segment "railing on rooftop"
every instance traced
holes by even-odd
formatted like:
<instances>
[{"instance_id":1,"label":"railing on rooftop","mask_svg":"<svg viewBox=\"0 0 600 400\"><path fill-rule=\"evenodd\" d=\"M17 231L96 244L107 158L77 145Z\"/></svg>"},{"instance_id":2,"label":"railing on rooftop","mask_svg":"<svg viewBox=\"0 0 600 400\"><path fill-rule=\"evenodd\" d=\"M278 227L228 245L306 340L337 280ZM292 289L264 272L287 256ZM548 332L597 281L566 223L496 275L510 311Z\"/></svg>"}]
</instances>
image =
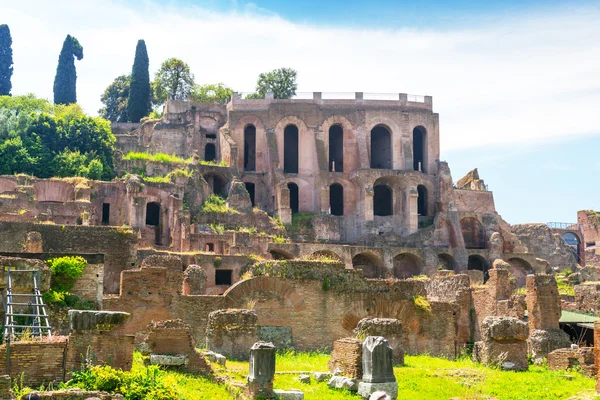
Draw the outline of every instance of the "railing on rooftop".
<instances>
[{"instance_id":1,"label":"railing on rooftop","mask_svg":"<svg viewBox=\"0 0 600 400\"><path fill-rule=\"evenodd\" d=\"M570 230L576 230L578 229L578 225L577 223L559 222L549 222L545 225L553 229Z\"/></svg>"},{"instance_id":2,"label":"railing on rooftop","mask_svg":"<svg viewBox=\"0 0 600 400\"><path fill-rule=\"evenodd\" d=\"M431 96L416 95L401 93L380 93L358 92L298 92L290 99L299 100L344 100L393 101L431 104L432 100ZM237 98L241 100L245 100L256 92L237 92ZM267 93L267 100L269 97Z\"/></svg>"}]
</instances>

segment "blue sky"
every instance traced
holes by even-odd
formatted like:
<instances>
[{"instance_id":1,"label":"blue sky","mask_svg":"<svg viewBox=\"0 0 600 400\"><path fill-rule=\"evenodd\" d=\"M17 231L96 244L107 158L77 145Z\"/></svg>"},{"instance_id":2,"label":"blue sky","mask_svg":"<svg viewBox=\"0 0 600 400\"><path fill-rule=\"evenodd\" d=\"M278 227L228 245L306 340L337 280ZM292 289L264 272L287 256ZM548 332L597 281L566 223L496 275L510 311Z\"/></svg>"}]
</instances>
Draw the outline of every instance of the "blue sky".
<instances>
[{"instance_id":1,"label":"blue sky","mask_svg":"<svg viewBox=\"0 0 600 400\"><path fill-rule=\"evenodd\" d=\"M596 1L428 1L330 1L154 0L60 0L60 6L45 0L14 2L0 0L0 23L8 23L12 32L15 66L13 94L33 93L50 99L57 60L66 33L76 36L84 48L84 59L77 63L79 104L90 114L100 109L100 95L116 76L130 72L136 41L142 37L148 46L151 75L168 57L178 57L189 63L198 83L222 82L240 92L252 91L258 74L275 68L292 67L298 70L298 91L404 93L433 96L434 110L440 114L441 159L449 162L455 181L475 166L495 196L497 210L509 223L563 221L575 221L577 209L599 209L600 187L594 181L599 171L600 127L600 4Z\"/></svg>"}]
</instances>

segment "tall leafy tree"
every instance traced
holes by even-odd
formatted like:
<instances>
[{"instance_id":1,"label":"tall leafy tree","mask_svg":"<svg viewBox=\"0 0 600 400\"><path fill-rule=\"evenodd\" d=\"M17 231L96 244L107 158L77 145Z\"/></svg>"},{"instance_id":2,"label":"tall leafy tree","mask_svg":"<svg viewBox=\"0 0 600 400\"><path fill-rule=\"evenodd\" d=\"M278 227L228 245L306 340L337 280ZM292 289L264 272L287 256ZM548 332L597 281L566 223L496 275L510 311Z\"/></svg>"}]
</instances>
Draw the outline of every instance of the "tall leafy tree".
<instances>
[{"instance_id":1,"label":"tall leafy tree","mask_svg":"<svg viewBox=\"0 0 600 400\"><path fill-rule=\"evenodd\" d=\"M216 83L218 84L195 85L189 97L193 101L205 103L211 103L226 104L228 100L231 96L233 94L233 90L222 83Z\"/></svg>"},{"instance_id":2,"label":"tall leafy tree","mask_svg":"<svg viewBox=\"0 0 600 400\"><path fill-rule=\"evenodd\" d=\"M54 82L54 104L69 104L77 102L76 91L76 83L77 77L74 59L81 60L83 57L83 48L75 37L67 35L60 54L58 63L56 76Z\"/></svg>"},{"instance_id":3,"label":"tall leafy tree","mask_svg":"<svg viewBox=\"0 0 600 400\"><path fill-rule=\"evenodd\" d=\"M8 25L2 24L0 27L0 96L6 95L10 95L12 87L11 79L13 72L12 39Z\"/></svg>"},{"instance_id":4,"label":"tall leafy tree","mask_svg":"<svg viewBox=\"0 0 600 400\"><path fill-rule=\"evenodd\" d=\"M149 61L146 46L144 40L139 40L137 44L133 67L132 66L131 82L127 104L127 110L130 122L139 122L141 118L147 116L151 110L151 91L149 71Z\"/></svg>"},{"instance_id":5,"label":"tall leafy tree","mask_svg":"<svg viewBox=\"0 0 600 400\"><path fill-rule=\"evenodd\" d=\"M267 92L272 92L275 99L288 99L292 97L296 94L297 86L296 80L297 76L297 71L290 68L282 68L260 74L257 83L255 94L249 96L253 98L264 98Z\"/></svg>"},{"instance_id":6,"label":"tall leafy tree","mask_svg":"<svg viewBox=\"0 0 600 400\"><path fill-rule=\"evenodd\" d=\"M153 86L156 102L159 105L165 103L167 99L180 100L184 100L188 98L191 93L194 86L194 76L190 71L188 64L176 58L171 58L163 62L153 81Z\"/></svg>"},{"instance_id":7,"label":"tall leafy tree","mask_svg":"<svg viewBox=\"0 0 600 400\"><path fill-rule=\"evenodd\" d=\"M105 106L98 111L101 117L113 122L126 122L130 120L128 116L128 100L130 97L130 89L131 75L121 75L114 80L105 90L101 97L101 101Z\"/></svg>"}]
</instances>

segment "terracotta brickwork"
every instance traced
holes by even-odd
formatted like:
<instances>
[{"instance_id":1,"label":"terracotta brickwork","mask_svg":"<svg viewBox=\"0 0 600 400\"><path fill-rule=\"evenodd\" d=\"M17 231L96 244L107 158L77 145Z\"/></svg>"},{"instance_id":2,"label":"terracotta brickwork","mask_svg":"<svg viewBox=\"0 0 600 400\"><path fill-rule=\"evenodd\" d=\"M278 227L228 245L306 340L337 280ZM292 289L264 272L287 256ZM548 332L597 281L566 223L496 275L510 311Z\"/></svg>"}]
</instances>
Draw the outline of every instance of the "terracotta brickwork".
<instances>
[{"instance_id":1,"label":"terracotta brickwork","mask_svg":"<svg viewBox=\"0 0 600 400\"><path fill-rule=\"evenodd\" d=\"M528 275L526 279L527 291L527 305L529 325L531 331L538 329L555 329L559 328L559 321L561 314L560 297L558 293L557 283L552 275Z\"/></svg>"},{"instance_id":2,"label":"terracotta brickwork","mask_svg":"<svg viewBox=\"0 0 600 400\"><path fill-rule=\"evenodd\" d=\"M597 368L595 364L594 355L594 347L583 347L574 349L568 348L555 350L549 353L547 359L548 369L553 370L564 370L581 368L584 373L588 376L595 377L597 372Z\"/></svg>"},{"instance_id":3,"label":"terracotta brickwork","mask_svg":"<svg viewBox=\"0 0 600 400\"><path fill-rule=\"evenodd\" d=\"M64 363L64 359L68 341L67 337L56 337L50 342L13 342L10 346L10 363L11 365L10 374L12 378L20 377L23 373L25 385L34 387L45 383L54 382L62 382L65 376ZM6 371L6 343L0 346L0 371Z\"/></svg>"},{"instance_id":4,"label":"terracotta brickwork","mask_svg":"<svg viewBox=\"0 0 600 400\"><path fill-rule=\"evenodd\" d=\"M95 365L109 365L116 369L130 370L132 366L135 336L131 335L122 335L105 332L100 333L86 332L70 333L65 359L66 376L69 380L71 371L76 371L81 369L83 360L85 360L88 354Z\"/></svg>"},{"instance_id":5,"label":"terracotta brickwork","mask_svg":"<svg viewBox=\"0 0 600 400\"><path fill-rule=\"evenodd\" d=\"M328 362L329 371L332 373L339 369L342 376L351 377L355 379L362 379L362 344L360 340L352 338L343 338L333 342L333 350L330 358Z\"/></svg>"}]
</instances>

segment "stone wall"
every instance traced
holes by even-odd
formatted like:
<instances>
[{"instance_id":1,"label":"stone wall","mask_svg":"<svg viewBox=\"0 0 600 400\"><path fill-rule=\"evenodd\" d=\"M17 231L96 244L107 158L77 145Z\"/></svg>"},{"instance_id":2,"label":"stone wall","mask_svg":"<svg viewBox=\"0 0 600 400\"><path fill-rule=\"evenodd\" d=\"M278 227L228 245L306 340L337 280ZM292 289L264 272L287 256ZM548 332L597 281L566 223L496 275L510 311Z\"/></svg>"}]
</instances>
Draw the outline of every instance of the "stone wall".
<instances>
[{"instance_id":1,"label":"stone wall","mask_svg":"<svg viewBox=\"0 0 600 400\"><path fill-rule=\"evenodd\" d=\"M575 309L582 312L596 314L600 314L600 284L591 282L578 285L574 286L575 293L574 300L576 305Z\"/></svg>"},{"instance_id":2,"label":"stone wall","mask_svg":"<svg viewBox=\"0 0 600 400\"><path fill-rule=\"evenodd\" d=\"M594 377L596 376L597 370L594 359L594 348L592 347L573 348L558 349L553 351L548 354L547 361L549 370L558 370L581 369L587 376Z\"/></svg>"},{"instance_id":3,"label":"stone wall","mask_svg":"<svg viewBox=\"0 0 600 400\"><path fill-rule=\"evenodd\" d=\"M259 340L257 322L258 319L255 311L251 310L237 309L229 310L217 310L209 314L208 324L206 332L206 345L207 349L223 355L228 358L241 359L248 359L250 355L250 349L254 343Z\"/></svg>"},{"instance_id":4,"label":"stone wall","mask_svg":"<svg viewBox=\"0 0 600 400\"><path fill-rule=\"evenodd\" d=\"M559 321L561 314L560 297L558 293L557 283L552 275L527 275L527 304L529 327L531 331L538 329L559 329Z\"/></svg>"},{"instance_id":5,"label":"stone wall","mask_svg":"<svg viewBox=\"0 0 600 400\"><path fill-rule=\"evenodd\" d=\"M333 373L339 370L342 376L350 377L356 379L362 379L362 344L360 340L352 338L343 338L333 342L333 349L328 364L329 371Z\"/></svg>"},{"instance_id":6,"label":"stone wall","mask_svg":"<svg viewBox=\"0 0 600 400\"><path fill-rule=\"evenodd\" d=\"M6 222L0 222L0 252L10 252L14 253L21 252L29 232L40 232L43 242L43 252L89 254L104 254L104 293L118 293L120 272L133 267L135 263L135 250L137 238L134 232L113 227L89 226L65 226L45 224Z\"/></svg>"},{"instance_id":7,"label":"stone wall","mask_svg":"<svg viewBox=\"0 0 600 400\"><path fill-rule=\"evenodd\" d=\"M539 258L541 258L549 262L551 268L555 271L561 271L564 269L576 270L577 259L575 254L558 233L554 233L551 228L544 224L519 224L510 226L512 231L527 248Z\"/></svg>"}]
</instances>

